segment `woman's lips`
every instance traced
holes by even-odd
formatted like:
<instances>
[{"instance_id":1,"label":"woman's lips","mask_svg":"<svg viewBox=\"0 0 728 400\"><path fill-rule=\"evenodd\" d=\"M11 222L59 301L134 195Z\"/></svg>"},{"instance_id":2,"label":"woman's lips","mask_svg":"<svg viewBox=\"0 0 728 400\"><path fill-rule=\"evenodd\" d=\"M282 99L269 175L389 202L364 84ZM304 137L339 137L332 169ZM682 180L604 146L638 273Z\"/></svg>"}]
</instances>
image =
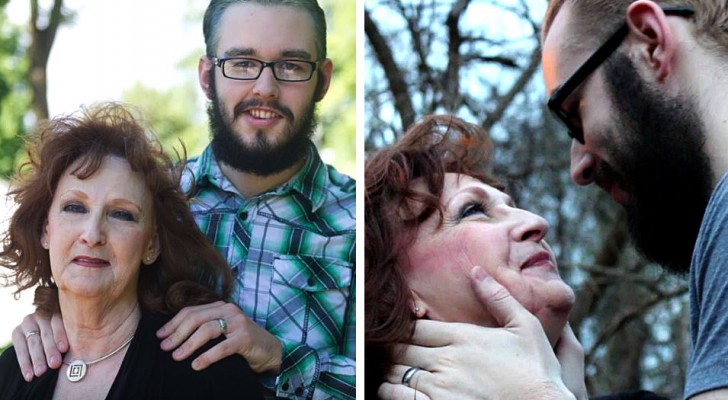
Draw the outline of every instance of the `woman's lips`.
<instances>
[{"instance_id":1,"label":"woman's lips","mask_svg":"<svg viewBox=\"0 0 728 400\"><path fill-rule=\"evenodd\" d=\"M73 259L73 263L82 266L86 267L95 268L105 267L110 265L108 261L102 259L91 257L84 256L80 256Z\"/></svg>"},{"instance_id":2,"label":"woman's lips","mask_svg":"<svg viewBox=\"0 0 728 400\"><path fill-rule=\"evenodd\" d=\"M549 253L545 251L541 251L543 252L538 252L527 258L525 262L522 264L521 269L522 270L535 267L544 267L552 269L556 268L554 264Z\"/></svg>"}]
</instances>

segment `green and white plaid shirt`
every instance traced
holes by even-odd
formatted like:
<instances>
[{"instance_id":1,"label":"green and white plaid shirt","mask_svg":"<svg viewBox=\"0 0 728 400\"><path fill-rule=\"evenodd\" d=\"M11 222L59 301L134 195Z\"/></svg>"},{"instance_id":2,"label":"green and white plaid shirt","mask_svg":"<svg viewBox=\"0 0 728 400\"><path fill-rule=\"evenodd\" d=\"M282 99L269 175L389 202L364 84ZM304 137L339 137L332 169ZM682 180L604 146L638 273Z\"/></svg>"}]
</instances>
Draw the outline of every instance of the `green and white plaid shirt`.
<instances>
[{"instance_id":1,"label":"green and white plaid shirt","mask_svg":"<svg viewBox=\"0 0 728 400\"><path fill-rule=\"evenodd\" d=\"M235 281L232 298L248 317L277 337L283 343L283 359L279 376L263 375L263 384L279 397L302 399L355 399L355 181L322 162L312 143L305 166L288 182L270 191L247 199L243 197L221 171L209 145L198 158L190 160L183 181L183 189L189 191L191 185L190 172L194 175L196 187L190 206L198 226L223 255L233 270Z\"/></svg>"}]
</instances>

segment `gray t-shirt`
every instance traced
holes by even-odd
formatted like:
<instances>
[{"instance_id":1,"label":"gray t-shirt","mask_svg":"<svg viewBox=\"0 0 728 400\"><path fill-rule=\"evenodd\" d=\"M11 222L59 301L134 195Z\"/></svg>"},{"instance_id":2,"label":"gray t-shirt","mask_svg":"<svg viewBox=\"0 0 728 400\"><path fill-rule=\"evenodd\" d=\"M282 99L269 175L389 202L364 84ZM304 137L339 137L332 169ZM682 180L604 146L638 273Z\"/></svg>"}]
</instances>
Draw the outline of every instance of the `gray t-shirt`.
<instances>
[{"instance_id":1,"label":"gray t-shirt","mask_svg":"<svg viewBox=\"0 0 728 400\"><path fill-rule=\"evenodd\" d=\"M714 389L728 387L728 173L721 178L711 197L702 222L692 259L689 280L692 349L688 365L684 395L686 399L697 394Z\"/></svg>"}]
</instances>

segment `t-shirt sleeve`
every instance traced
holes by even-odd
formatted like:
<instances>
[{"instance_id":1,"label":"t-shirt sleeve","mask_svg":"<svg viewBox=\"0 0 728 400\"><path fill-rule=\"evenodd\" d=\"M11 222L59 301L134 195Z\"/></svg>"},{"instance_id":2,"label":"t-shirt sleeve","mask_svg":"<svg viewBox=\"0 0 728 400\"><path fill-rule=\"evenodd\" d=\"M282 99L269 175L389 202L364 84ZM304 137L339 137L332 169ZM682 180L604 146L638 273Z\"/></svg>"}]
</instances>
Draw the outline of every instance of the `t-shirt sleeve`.
<instances>
[{"instance_id":1,"label":"t-shirt sleeve","mask_svg":"<svg viewBox=\"0 0 728 400\"><path fill-rule=\"evenodd\" d=\"M714 389L728 387L728 173L721 180L710 199L696 243L692 261L689 280L690 290L691 328L692 349L687 371L684 397L689 398L697 394Z\"/></svg>"}]
</instances>

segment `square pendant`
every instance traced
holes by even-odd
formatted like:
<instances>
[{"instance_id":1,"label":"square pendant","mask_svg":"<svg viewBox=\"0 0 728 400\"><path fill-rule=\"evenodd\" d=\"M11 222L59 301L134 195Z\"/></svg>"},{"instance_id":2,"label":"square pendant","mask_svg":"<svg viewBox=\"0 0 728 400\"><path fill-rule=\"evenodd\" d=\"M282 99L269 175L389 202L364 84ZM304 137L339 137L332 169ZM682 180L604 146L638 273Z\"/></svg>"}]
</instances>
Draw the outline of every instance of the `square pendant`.
<instances>
[{"instance_id":1,"label":"square pendant","mask_svg":"<svg viewBox=\"0 0 728 400\"><path fill-rule=\"evenodd\" d=\"M67 379L72 382L76 382L79 381L85 377L87 370L87 366L84 362L80 360L76 360L69 364L67 371L66 370Z\"/></svg>"}]
</instances>

